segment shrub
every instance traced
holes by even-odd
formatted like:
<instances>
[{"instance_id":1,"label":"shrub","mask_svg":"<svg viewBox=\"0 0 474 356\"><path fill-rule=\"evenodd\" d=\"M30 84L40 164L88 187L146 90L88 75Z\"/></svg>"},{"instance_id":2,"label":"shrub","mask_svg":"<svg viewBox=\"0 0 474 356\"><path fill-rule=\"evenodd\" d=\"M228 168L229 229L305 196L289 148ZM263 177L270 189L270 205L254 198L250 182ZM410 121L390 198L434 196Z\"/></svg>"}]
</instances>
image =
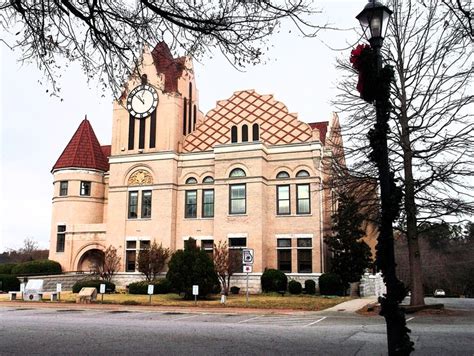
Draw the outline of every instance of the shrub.
<instances>
[{"instance_id":1,"label":"shrub","mask_svg":"<svg viewBox=\"0 0 474 356\"><path fill-rule=\"evenodd\" d=\"M298 295L302 293L302 287L301 283L295 280L291 280L288 284L288 289L291 294L296 294Z\"/></svg>"},{"instance_id":2,"label":"shrub","mask_svg":"<svg viewBox=\"0 0 474 356\"><path fill-rule=\"evenodd\" d=\"M282 291L286 291L288 282L287 277L284 273L278 270L273 269L269 269L264 271L261 278L261 284L263 292L271 292L273 291L277 292Z\"/></svg>"},{"instance_id":3,"label":"shrub","mask_svg":"<svg viewBox=\"0 0 474 356\"><path fill-rule=\"evenodd\" d=\"M115 285L114 283L101 280L90 280L85 279L87 280L81 280L75 283L72 288L73 293L78 293L82 288L87 287L95 287L97 290L98 293L100 290L100 284L105 284L106 286L106 293L111 293L115 292Z\"/></svg>"},{"instance_id":4,"label":"shrub","mask_svg":"<svg viewBox=\"0 0 474 356\"><path fill-rule=\"evenodd\" d=\"M36 260L34 261L24 262L17 265L12 268L11 273L17 275L47 275L58 274L62 273L61 265L58 262L50 260Z\"/></svg>"},{"instance_id":5,"label":"shrub","mask_svg":"<svg viewBox=\"0 0 474 356\"><path fill-rule=\"evenodd\" d=\"M129 294L148 294L148 285L154 285L154 294L165 294L170 293L171 289L171 283L165 279L158 280L147 282L149 281L141 281L132 283L128 285L129 290Z\"/></svg>"},{"instance_id":6,"label":"shrub","mask_svg":"<svg viewBox=\"0 0 474 356\"><path fill-rule=\"evenodd\" d=\"M305 283L305 290L307 294L309 294L314 295L316 292L316 284L314 280L306 280Z\"/></svg>"},{"instance_id":7,"label":"shrub","mask_svg":"<svg viewBox=\"0 0 474 356\"><path fill-rule=\"evenodd\" d=\"M240 288L236 286L232 286L230 289L231 294L239 294L240 290Z\"/></svg>"},{"instance_id":8,"label":"shrub","mask_svg":"<svg viewBox=\"0 0 474 356\"><path fill-rule=\"evenodd\" d=\"M0 274L12 274L12 269L17 265L14 263L6 263L4 264L0 264Z\"/></svg>"},{"instance_id":9,"label":"shrub","mask_svg":"<svg viewBox=\"0 0 474 356\"><path fill-rule=\"evenodd\" d=\"M168 265L168 270L166 278L170 281L172 288L179 293L183 293L186 299L193 299L192 288L193 285L199 285L199 296L204 297L212 292L219 283L217 275L215 271L213 262L205 251L195 248L193 243L188 243L186 249L176 251L172 256Z\"/></svg>"},{"instance_id":10,"label":"shrub","mask_svg":"<svg viewBox=\"0 0 474 356\"><path fill-rule=\"evenodd\" d=\"M323 273L319 278L319 286L321 295L343 295L344 291L344 284L341 279L339 275L332 273Z\"/></svg>"},{"instance_id":11,"label":"shrub","mask_svg":"<svg viewBox=\"0 0 474 356\"><path fill-rule=\"evenodd\" d=\"M17 277L9 274L0 274L0 290L5 291L3 292L15 291L19 291L20 289L20 282Z\"/></svg>"}]
</instances>

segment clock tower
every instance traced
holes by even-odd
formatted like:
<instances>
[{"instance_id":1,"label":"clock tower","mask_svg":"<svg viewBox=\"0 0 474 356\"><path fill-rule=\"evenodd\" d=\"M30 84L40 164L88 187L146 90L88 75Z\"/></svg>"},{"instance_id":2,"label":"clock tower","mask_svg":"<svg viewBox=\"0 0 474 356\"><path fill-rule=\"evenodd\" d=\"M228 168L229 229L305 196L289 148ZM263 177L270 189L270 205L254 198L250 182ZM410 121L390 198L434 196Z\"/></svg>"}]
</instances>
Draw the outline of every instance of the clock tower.
<instances>
[{"instance_id":1,"label":"clock tower","mask_svg":"<svg viewBox=\"0 0 474 356\"><path fill-rule=\"evenodd\" d=\"M138 73L130 78L120 99L114 103L112 143L112 156L133 155L137 154L163 152L180 152L183 140L186 135L194 131L196 124L201 120L203 116L198 107L198 95L191 60L185 57L173 58L166 43L160 43L150 52L147 47L144 51Z\"/></svg>"}]
</instances>

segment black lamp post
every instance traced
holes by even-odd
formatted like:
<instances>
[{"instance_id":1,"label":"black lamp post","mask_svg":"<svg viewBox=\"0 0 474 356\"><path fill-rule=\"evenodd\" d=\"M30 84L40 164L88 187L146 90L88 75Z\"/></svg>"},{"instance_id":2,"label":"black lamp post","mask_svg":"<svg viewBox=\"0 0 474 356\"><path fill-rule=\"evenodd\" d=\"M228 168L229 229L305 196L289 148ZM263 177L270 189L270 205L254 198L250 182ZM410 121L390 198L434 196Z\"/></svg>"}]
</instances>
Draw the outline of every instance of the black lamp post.
<instances>
[{"instance_id":1,"label":"black lamp post","mask_svg":"<svg viewBox=\"0 0 474 356\"><path fill-rule=\"evenodd\" d=\"M382 60L381 49L392 11L378 1L370 0L360 14L356 16L360 23L366 37L375 53L376 69L375 83L366 83L375 86L375 93L376 123L374 127L369 133L370 142L372 149L371 158L378 167L381 196L381 220L377 246L376 264L382 272L387 289L387 293L379 299L381 306L381 315L385 317L387 328L387 338L389 355L409 355L413 349L413 344L410 340L404 312L399 305L406 295L406 290L403 284L396 277L393 236L393 222L398 214L399 206L399 195L390 169L387 142L387 134L389 130L388 120L390 115L390 76L386 76L387 68L382 69Z\"/></svg>"}]
</instances>

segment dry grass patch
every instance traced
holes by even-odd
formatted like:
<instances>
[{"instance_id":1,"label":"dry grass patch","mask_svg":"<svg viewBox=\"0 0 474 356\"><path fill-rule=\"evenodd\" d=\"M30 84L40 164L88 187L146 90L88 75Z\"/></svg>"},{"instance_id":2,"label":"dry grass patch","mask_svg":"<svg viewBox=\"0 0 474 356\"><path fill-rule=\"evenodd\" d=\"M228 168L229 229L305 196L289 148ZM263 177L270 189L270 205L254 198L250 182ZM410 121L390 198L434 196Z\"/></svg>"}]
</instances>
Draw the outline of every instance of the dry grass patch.
<instances>
[{"instance_id":1,"label":"dry grass patch","mask_svg":"<svg viewBox=\"0 0 474 356\"><path fill-rule=\"evenodd\" d=\"M284 297L276 293L269 293L267 294L251 294L249 297L249 303L247 306L245 294L233 295L229 295L225 307L232 308L246 308L271 309L290 309L314 311L326 309L350 299L350 297L327 297L307 295L294 295L286 294ZM103 297L103 304L142 305L149 305L149 295L137 295L116 293L114 294L105 294ZM185 300L177 294L153 295L151 304L157 306L182 307L195 307L194 300ZM219 308L224 306L220 303L220 295L214 295L205 300L197 300L198 307L215 308ZM65 303L75 303L77 294L70 292L62 292L60 302ZM8 300L8 294L6 295L0 295L0 300ZM45 293L44 298L45 302L49 301L49 293ZM97 303L102 303L102 296L98 294Z\"/></svg>"}]
</instances>

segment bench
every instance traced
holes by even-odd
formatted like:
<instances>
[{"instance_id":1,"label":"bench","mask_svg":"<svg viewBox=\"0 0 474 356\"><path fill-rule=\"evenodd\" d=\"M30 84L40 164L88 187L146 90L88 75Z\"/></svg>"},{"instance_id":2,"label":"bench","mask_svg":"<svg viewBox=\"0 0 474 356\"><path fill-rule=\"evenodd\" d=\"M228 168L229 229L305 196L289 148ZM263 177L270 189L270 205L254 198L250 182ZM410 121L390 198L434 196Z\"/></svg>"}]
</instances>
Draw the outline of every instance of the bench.
<instances>
[{"instance_id":1,"label":"bench","mask_svg":"<svg viewBox=\"0 0 474 356\"><path fill-rule=\"evenodd\" d=\"M9 294L9 299L10 301L17 300L17 295L22 294L22 292L20 291L10 291L8 292Z\"/></svg>"}]
</instances>

